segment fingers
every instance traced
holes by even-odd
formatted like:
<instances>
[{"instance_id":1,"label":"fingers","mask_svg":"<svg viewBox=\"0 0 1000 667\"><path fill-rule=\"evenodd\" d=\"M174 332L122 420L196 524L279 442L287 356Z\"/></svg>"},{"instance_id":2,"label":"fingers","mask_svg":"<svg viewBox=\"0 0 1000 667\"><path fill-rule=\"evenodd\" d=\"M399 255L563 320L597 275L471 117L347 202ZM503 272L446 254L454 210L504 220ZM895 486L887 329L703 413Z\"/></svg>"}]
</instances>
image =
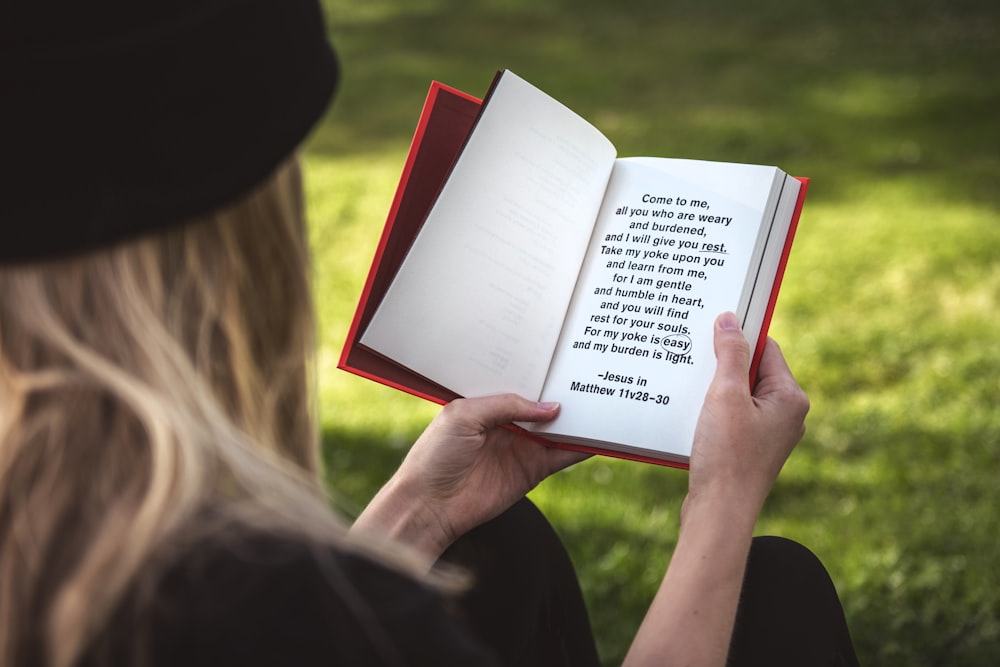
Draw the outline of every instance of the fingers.
<instances>
[{"instance_id":1,"label":"fingers","mask_svg":"<svg viewBox=\"0 0 1000 667\"><path fill-rule=\"evenodd\" d=\"M778 400L786 405L791 409L797 409L803 416L809 411L809 402L805 393L799 385L791 371L778 345L774 340L770 338L766 341L758 372L758 381L754 391L755 398L767 400Z\"/></svg>"},{"instance_id":2,"label":"fingers","mask_svg":"<svg viewBox=\"0 0 1000 667\"><path fill-rule=\"evenodd\" d=\"M551 467L549 473L550 474L574 465L591 457L593 454L554 447L543 444Z\"/></svg>"},{"instance_id":3,"label":"fingers","mask_svg":"<svg viewBox=\"0 0 1000 667\"><path fill-rule=\"evenodd\" d=\"M759 381L768 378L787 378L794 381L791 371L777 343L773 339L769 338L765 341L765 345L758 369L758 373Z\"/></svg>"}]
</instances>

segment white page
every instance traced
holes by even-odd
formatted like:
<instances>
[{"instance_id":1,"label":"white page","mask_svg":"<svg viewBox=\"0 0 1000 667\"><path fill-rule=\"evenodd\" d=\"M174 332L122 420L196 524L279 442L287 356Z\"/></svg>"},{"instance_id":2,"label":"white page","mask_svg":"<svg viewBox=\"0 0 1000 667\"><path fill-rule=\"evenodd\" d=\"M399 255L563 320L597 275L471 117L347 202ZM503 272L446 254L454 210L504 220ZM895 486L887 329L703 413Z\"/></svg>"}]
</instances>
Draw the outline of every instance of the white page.
<instances>
[{"instance_id":1,"label":"white page","mask_svg":"<svg viewBox=\"0 0 1000 667\"><path fill-rule=\"evenodd\" d=\"M773 286L784 249L785 243L775 243L772 241L760 249L761 258L755 274L752 269L747 279L748 286L753 285L759 287L751 294L744 294L743 298L748 301L747 311L743 321L744 330L751 344L751 349L755 348L758 339L757 334L763 325L771 295L769 289L760 289L761 286ZM789 231L789 224L792 219L802 185L798 179L782 173L782 178L777 180L772 195L775 201L774 214L771 221L770 236L785 239Z\"/></svg>"},{"instance_id":2,"label":"white page","mask_svg":"<svg viewBox=\"0 0 1000 667\"><path fill-rule=\"evenodd\" d=\"M503 73L453 171L386 296L361 340L363 344L461 395L472 396L512 391L533 398L538 398L614 159L615 149L605 137L575 113L510 72Z\"/></svg>"},{"instance_id":3,"label":"white page","mask_svg":"<svg viewBox=\"0 0 1000 667\"><path fill-rule=\"evenodd\" d=\"M669 451L688 457L695 423L714 370L713 323L718 314L727 310L739 312L741 291L778 169L772 167L653 158L631 158L617 160L594 235L593 245L584 265L542 397L564 403L558 420L537 428L541 432L614 442L643 450ZM626 271L607 264L635 262L649 269ZM679 248L682 242L693 244L693 248Z\"/></svg>"}]
</instances>

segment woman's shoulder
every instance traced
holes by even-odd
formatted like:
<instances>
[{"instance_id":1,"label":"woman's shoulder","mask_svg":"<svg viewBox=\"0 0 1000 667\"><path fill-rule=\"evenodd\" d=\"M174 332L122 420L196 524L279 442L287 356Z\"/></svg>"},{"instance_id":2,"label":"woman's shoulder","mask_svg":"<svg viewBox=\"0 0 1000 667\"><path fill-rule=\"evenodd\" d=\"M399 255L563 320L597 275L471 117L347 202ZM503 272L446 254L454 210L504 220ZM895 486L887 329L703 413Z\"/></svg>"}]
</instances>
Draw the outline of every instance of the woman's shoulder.
<instances>
[{"instance_id":1,"label":"woman's shoulder","mask_svg":"<svg viewBox=\"0 0 1000 667\"><path fill-rule=\"evenodd\" d=\"M137 637L145 637L155 665L241 664L246 665L404 665L493 664L488 655L446 611L442 595L406 575L368 557L341 549L320 547L298 539L256 534L233 539L215 540L198 545L167 570L144 605L137 594L121 608L106 634L116 656Z\"/></svg>"}]
</instances>

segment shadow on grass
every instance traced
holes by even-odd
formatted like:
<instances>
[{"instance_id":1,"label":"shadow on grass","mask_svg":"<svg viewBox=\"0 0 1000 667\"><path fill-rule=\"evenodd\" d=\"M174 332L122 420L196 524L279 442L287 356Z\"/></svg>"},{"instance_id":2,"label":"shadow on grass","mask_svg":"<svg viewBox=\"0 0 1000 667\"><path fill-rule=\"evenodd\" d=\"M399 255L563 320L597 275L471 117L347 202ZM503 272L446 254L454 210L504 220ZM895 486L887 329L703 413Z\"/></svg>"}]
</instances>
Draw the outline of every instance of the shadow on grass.
<instances>
[{"instance_id":1,"label":"shadow on grass","mask_svg":"<svg viewBox=\"0 0 1000 667\"><path fill-rule=\"evenodd\" d=\"M835 563L834 579L841 593L862 664L939 665L990 665L1000 649L1000 575L996 567L996 537L1000 530L1000 490L992 473L1000 463L1000 434L995 423L982 422L967 429L936 429L919 423L901 424L891 415L869 419L839 420L850 454L841 458L834 452L811 451L807 440L770 496L763 516L779 518L779 525L815 527L813 549ZM827 464L832 457L839 462L833 471ZM825 461L828 475L821 473Z\"/></svg>"},{"instance_id":2,"label":"shadow on grass","mask_svg":"<svg viewBox=\"0 0 1000 667\"><path fill-rule=\"evenodd\" d=\"M399 439L392 439L327 427L323 429L321 436L322 453L328 486L334 494L334 500L341 510L355 517L397 468L407 450Z\"/></svg>"},{"instance_id":3,"label":"shadow on grass","mask_svg":"<svg viewBox=\"0 0 1000 667\"><path fill-rule=\"evenodd\" d=\"M481 96L497 68L510 67L592 121L618 145L621 155L646 154L777 164L817 180L811 199L842 198L872 179L912 178L944 196L1000 204L996 181L1000 143L994 120L1000 97L1000 83L992 70L1000 57L1000 23L995 3L982 1L947 3L890 1L798 4L793 9L779 0L748 4L719 0L701 3L619 2L450 2L378 3L382 11L363 11L329 0L331 29L344 61L344 78L335 108L311 148L336 155L400 149L407 144L429 82L435 78Z\"/></svg>"}]
</instances>

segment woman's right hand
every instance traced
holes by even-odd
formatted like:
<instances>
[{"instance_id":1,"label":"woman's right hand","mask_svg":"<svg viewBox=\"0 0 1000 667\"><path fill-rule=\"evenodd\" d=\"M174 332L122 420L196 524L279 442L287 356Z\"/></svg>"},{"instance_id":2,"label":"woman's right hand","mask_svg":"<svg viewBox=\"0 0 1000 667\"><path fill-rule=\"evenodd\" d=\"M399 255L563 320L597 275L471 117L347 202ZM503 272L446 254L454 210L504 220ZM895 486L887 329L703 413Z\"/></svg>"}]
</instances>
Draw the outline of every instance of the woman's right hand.
<instances>
[{"instance_id":1,"label":"woman's right hand","mask_svg":"<svg viewBox=\"0 0 1000 667\"><path fill-rule=\"evenodd\" d=\"M748 379L750 351L734 314L725 313L716 320L714 341L717 360L717 369L700 415L691 456L688 498L684 505L708 498L734 503L747 510L752 509L756 517L777 476L791 452L804 434L804 420L809 408L809 400L792 375L777 344L771 339L767 340L760 364L758 382L751 393Z\"/></svg>"},{"instance_id":2,"label":"woman's right hand","mask_svg":"<svg viewBox=\"0 0 1000 667\"><path fill-rule=\"evenodd\" d=\"M784 463L804 432L804 419L810 404L789 370L776 343L768 339L761 361L757 385L751 393L748 380L751 353L734 315L726 312L716 320L714 335L717 368L700 415L690 460L689 489L682 509L680 534L663 581L624 662L629 667L676 664L722 667L726 662L754 526L764 501Z\"/></svg>"}]
</instances>

